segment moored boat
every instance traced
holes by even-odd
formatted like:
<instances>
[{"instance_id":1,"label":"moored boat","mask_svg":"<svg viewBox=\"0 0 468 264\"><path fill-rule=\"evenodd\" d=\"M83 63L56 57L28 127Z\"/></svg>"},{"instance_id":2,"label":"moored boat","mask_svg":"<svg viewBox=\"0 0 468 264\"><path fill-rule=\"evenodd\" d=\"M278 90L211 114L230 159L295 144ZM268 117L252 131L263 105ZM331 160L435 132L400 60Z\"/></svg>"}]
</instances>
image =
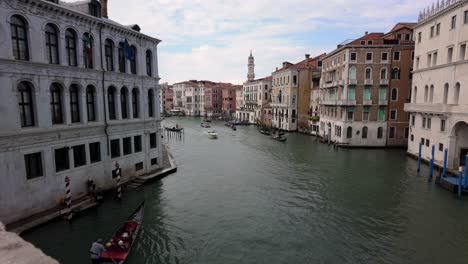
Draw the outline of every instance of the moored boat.
<instances>
[{"instance_id":1,"label":"moored boat","mask_svg":"<svg viewBox=\"0 0 468 264\"><path fill-rule=\"evenodd\" d=\"M103 251L101 255L100 263L108 264L120 264L124 263L130 252L131 248L135 242L135 240L141 227L142 222L144 214L144 201L128 219L125 223L121 225L111 238L107 244L105 245L106 251Z\"/></svg>"},{"instance_id":2,"label":"moored boat","mask_svg":"<svg viewBox=\"0 0 468 264\"><path fill-rule=\"evenodd\" d=\"M210 128L211 126L210 125L205 123L201 123L201 125L200 126L204 128Z\"/></svg>"},{"instance_id":3,"label":"moored boat","mask_svg":"<svg viewBox=\"0 0 468 264\"><path fill-rule=\"evenodd\" d=\"M218 132L217 134L214 130L212 131L207 132L209 138L212 139L217 139L218 137Z\"/></svg>"},{"instance_id":4,"label":"moored boat","mask_svg":"<svg viewBox=\"0 0 468 264\"><path fill-rule=\"evenodd\" d=\"M231 125L233 126L230 126L232 130L236 131L237 129L235 125Z\"/></svg>"},{"instance_id":5,"label":"moored boat","mask_svg":"<svg viewBox=\"0 0 468 264\"><path fill-rule=\"evenodd\" d=\"M171 128L172 127L165 127L165 130L173 132L180 132L184 129L183 128L178 126L177 124L176 126Z\"/></svg>"}]
</instances>

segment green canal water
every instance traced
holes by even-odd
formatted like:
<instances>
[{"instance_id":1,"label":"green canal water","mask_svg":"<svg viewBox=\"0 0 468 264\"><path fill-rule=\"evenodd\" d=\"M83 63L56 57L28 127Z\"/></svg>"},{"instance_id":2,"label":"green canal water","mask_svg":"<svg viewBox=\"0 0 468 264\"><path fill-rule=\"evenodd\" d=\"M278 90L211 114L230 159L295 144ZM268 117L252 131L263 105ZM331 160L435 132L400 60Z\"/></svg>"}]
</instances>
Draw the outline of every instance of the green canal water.
<instances>
[{"instance_id":1,"label":"green canal water","mask_svg":"<svg viewBox=\"0 0 468 264\"><path fill-rule=\"evenodd\" d=\"M315 138L299 134L290 134L286 143L278 142L258 133L254 127L239 127L235 132L217 122L213 126L219 133L219 140L209 140L200 125L200 118L172 118L165 121L166 125L179 124L185 128L184 140L167 139L178 164L178 172L141 188L127 191L121 203L106 196L103 205L83 213L70 224L61 219L24 234L25 238L62 263L80 264L89 262L88 250L92 241L99 237L107 239L144 198L146 205L143 229L127 263L468 263L468 200L459 198L435 185L427 182L427 168L423 168L421 176L416 175L416 162L400 150L357 150L336 149L317 142Z\"/></svg>"}]
</instances>

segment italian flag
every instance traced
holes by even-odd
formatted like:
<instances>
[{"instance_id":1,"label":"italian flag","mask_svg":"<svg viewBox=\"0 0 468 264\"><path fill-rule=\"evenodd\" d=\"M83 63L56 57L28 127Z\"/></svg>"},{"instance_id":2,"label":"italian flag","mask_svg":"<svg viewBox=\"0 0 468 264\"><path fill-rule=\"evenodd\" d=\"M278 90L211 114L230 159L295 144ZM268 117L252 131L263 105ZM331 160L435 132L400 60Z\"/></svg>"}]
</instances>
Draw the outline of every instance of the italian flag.
<instances>
[{"instance_id":1,"label":"italian flag","mask_svg":"<svg viewBox=\"0 0 468 264\"><path fill-rule=\"evenodd\" d=\"M88 61L91 62L92 62L92 48L91 50L92 45L92 41L91 34L89 33L84 36L84 47L87 57Z\"/></svg>"}]
</instances>

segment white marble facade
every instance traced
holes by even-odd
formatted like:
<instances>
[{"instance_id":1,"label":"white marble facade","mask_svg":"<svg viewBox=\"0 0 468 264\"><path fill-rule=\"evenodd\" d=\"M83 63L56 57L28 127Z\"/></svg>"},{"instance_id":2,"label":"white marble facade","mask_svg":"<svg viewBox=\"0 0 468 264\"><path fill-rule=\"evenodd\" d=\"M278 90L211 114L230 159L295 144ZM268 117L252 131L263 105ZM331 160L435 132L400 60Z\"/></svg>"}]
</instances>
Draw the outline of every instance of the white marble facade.
<instances>
[{"instance_id":1,"label":"white marble facade","mask_svg":"<svg viewBox=\"0 0 468 264\"><path fill-rule=\"evenodd\" d=\"M72 196L76 198L87 193L86 181L90 178L94 180L99 190L115 187L115 180L111 177L116 161L121 165L123 182L137 176L150 173L160 167L162 149L161 144L157 46L160 40L141 34L138 27L123 26L86 8L94 7L100 12L100 2L93 0L81 2L77 5L38 0L0 0L0 33L2 37L0 41L0 114L2 118L0 129L0 220L6 224L58 205L65 195L64 177L70 176ZM118 45L126 39L136 52L135 60L120 60L125 69L120 69ZM84 34L92 35L92 63L85 64L89 57L84 50Z\"/></svg>"}]
</instances>

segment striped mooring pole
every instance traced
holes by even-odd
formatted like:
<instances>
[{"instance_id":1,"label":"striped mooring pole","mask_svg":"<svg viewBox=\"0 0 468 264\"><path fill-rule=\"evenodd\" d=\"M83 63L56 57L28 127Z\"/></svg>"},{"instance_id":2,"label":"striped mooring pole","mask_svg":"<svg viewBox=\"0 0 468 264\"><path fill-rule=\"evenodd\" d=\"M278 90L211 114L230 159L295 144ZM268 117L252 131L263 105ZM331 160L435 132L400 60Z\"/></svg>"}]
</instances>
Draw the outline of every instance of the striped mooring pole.
<instances>
[{"instance_id":1,"label":"striped mooring pole","mask_svg":"<svg viewBox=\"0 0 468 264\"><path fill-rule=\"evenodd\" d=\"M72 219L71 204L71 193L70 184L70 180L69 176L67 176L65 177L66 193L66 207L67 205L66 213L66 217L69 221Z\"/></svg>"},{"instance_id":2,"label":"striped mooring pole","mask_svg":"<svg viewBox=\"0 0 468 264\"><path fill-rule=\"evenodd\" d=\"M115 164L115 170L117 185L117 198L119 199L123 198L122 197L121 181L121 170L117 161Z\"/></svg>"}]
</instances>

